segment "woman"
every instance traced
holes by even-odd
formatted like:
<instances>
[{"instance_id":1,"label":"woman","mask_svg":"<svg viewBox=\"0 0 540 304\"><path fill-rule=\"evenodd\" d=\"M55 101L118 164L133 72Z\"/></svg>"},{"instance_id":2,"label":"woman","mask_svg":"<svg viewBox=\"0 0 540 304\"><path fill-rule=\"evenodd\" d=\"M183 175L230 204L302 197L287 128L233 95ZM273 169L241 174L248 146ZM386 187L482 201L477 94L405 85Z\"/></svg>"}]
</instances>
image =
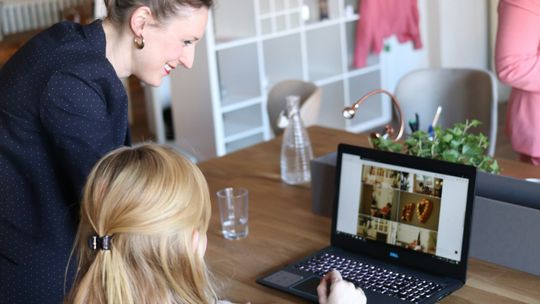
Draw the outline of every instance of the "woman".
<instances>
[{"instance_id":1,"label":"woman","mask_svg":"<svg viewBox=\"0 0 540 304\"><path fill-rule=\"evenodd\" d=\"M214 303L218 302L204 258L207 242L206 232L208 228L211 212L211 206L206 181L197 167L172 150L153 144L131 148L120 148L110 153L98 162L90 174L84 190L75 247L78 259L78 271L74 285L65 303ZM350 283L343 281L338 271L332 271L324 278L318 288L321 303L335 304L340 303L365 303L365 296Z\"/></svg>"},{"instance_id":2,"label":"woman","mask_svg":"<svg viewBox=\"0 0 540 304\"><path fill-rule=\"evenodd\" d=\"M539 63L540 55L540 2L536 0L501 0L498 7L499 21L496 43L496 67L499 78L502 82L512 86L510 101L508 107L507 128L514 150L520 153L520 160L540 166L540 67Z\"/></svg>"},{"instance_id":3,"label":"woman","mask_svg":"<svg viewBox=\"0 0 540 304\"><path fill-rule=\"evenodd\" d=\"M158 86L162 79L178 66L190 68L193 63L195 45L204 32L211 0L106 0L109 17L85 26L64 22L55 25L35 37L7 62L0 72L0 298L7 303L59 303L63 300L64 271L76 230L81 189L90 170L100 157L117 147L130 144L127 115L127 96L120 79L132 75L151 85Z\"/></svg>"}]
</instances>

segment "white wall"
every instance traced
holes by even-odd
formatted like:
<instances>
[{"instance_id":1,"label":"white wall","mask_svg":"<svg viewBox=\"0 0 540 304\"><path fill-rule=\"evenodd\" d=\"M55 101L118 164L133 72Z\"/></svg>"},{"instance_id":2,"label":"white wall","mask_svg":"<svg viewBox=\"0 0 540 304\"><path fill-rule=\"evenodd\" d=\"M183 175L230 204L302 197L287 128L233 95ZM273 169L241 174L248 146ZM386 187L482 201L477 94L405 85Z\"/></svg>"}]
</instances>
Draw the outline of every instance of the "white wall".
<instances>
[{"instance_id":1,"label":"white wall","mask_svg":"<svg viewBox=\"0 0 540 304\"><path fill-rule=\"evenodd\" d=\"M497 25L497 7L499 0L437 0L427 2L428 17L427 28L421 29L428 32L428 39L427 43L429 67L464 67L488 69L495 73L494 60L494 50ZM510 88L499 82L498 87L499 102L503 102L508 99Z\"/></svg>"},{"instance_id":2,"label":"white wall","mask_svg":"<svg viewBox=\"0 0 540 304\"><path fill-rule=\"evenodd\" d=\"M419 13L420 17L420 31L423 44L423 48L415 50L412 42L400 43L394 35L384 41L385 45L389 47L389 51L385 51L381 52L381 63L384 65L382 69L384 82L383 87L393 93L398 81L403 76L409 72L416 69L427 68L429 65L428 46L429 32L430 28L428 22L428 1L434 0L418 0Z\"/></svg>"},{"instance_id":3,"label":"white wall","mask_svg":"<svg viewBox=\"0 0 540 304\"><path fill-rule=\"evenodd\" d=\"M488 40L489 42L488 13L488 4L486 0L439 0L435 1L428 1L428 16L429 38L428 45L430 66L435 67L463 67L482 68L487 69L489 66Z\"/></svg>"}]
</instances>

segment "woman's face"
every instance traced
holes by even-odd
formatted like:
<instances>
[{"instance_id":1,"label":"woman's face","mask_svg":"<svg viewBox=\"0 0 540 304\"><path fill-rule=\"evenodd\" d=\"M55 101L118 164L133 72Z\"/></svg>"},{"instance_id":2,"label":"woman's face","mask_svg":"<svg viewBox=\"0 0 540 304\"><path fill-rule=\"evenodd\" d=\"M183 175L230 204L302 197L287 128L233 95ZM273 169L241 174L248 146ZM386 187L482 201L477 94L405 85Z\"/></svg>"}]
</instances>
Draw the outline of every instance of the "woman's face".
<instances>
[{"instance_id":1,"label":"woman's face","mask_svg":"<svg viewBox=\"0 0 540 304\"><path fill-rule=\"evenodd\" d=\"M202 39L208 18L208 10L205 6L198 9L194 8L182 8L177 17L173 17L167 22L160 26L146 25L142 32L145 42L144 48L140 50L134 49L134 61L132 66L134 75L147 84L154 86L159 86L163 78L168 75L174 69L180 65L186 68L191 68L193 64L196 44Z\"/></svg>"}]
</instances>

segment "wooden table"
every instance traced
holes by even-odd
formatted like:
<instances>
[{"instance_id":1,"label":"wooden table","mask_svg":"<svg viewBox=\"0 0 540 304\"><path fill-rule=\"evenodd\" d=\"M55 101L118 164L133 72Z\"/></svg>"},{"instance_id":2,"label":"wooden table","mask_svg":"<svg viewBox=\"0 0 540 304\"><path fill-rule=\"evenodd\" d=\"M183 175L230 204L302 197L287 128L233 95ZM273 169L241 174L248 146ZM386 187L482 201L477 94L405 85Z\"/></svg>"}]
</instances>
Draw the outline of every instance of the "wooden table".
<instances>
[{"instance_id":1,"label":"wooden table","mask_svg":"<svg viewBox=\"0 0 540 304\"><path fill-rule=\"evenodd\" d=\"M255 282L256 278L272 270L285 265L314 251L329 245L331 222L328 218L311 213L311 195L309 186L290 186L280 182L280 159L281 137L278 138L199 164L208 181L213 203L212 218L208 233L209 243L207 253L207 259L212 270L222 284L219 294L228 299L241 303L304 303L301 299L260 285ZM443 300L442 303L540 303L540 277L470 258L467 285ZM249 189L249 236L245 239L234 241L225 240L220 233L220 226L215 194L217 190L229 186L241 186ZM316 158L335 150L339 142L367 146L368 142L366 136L322 127L312 127L308 130ZM504 174L519 177L540 177L540 170L530 165L508 160L499 160Z\"/></svg>"}]
</instances>

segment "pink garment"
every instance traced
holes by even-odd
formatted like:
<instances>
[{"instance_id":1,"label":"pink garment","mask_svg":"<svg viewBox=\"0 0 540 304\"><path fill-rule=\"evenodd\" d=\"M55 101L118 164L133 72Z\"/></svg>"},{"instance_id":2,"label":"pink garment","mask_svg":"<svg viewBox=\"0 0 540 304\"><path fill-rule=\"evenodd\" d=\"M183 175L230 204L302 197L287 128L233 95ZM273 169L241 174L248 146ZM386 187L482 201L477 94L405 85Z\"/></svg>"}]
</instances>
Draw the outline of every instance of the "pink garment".
<instances>
[{"instance_id":1,"label":"pink garment","mask_svg":"<svg viewBox=\"0 0 540 304\"><path fill-rule=\"evenodd\" d=\"M422 48L422 45L419 28L419 15L418 11L417 0L360 0L359 4L360 18L357 25L356 38L356 44L354 56L354 66L358 68L364 67L368 56L370 52L378 53L382 50L383 44L383 39L395 34L399 42L403 43L409 41L413 41L413 45L415 49Z\"/></svg>"},{"instance_id":2,"label":"pink garment","mask_svg":"<svg viewBox=\"0 0 540 304\"><path fill-rule=\"evenodd\" d=\"M499 21L496 43L495 57L497 74L501 81L512 86L506 124L506 128L511 140L513 149L520 153L536 158L540 157L540 0L501 0L498 7Z\"/></svg>"}]
</instances>

